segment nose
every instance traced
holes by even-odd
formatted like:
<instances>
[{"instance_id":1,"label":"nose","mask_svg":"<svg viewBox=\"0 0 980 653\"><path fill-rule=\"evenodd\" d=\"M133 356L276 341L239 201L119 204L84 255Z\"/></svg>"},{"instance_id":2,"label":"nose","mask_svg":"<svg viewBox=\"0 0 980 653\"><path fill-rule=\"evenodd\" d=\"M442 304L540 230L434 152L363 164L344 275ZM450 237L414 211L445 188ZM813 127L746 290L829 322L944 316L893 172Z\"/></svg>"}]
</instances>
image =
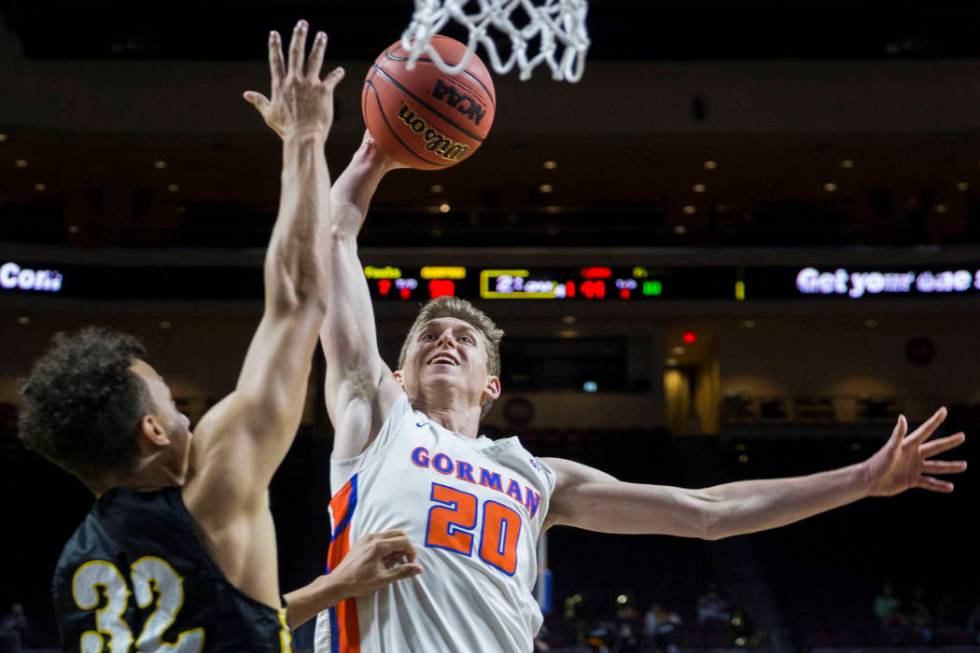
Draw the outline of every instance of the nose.
<instances>
[{"instance_id":1,"label":"nose","mask_svg":"<svg viewBox=\"0 0 980 653\"><path fill-rule=\"evenodd\" d=\"M445 330L439 337L437 343L438 345L449 344L453 347L455 347L455 341L452 335L452 328Z\"/></svg>"}]
</instances>

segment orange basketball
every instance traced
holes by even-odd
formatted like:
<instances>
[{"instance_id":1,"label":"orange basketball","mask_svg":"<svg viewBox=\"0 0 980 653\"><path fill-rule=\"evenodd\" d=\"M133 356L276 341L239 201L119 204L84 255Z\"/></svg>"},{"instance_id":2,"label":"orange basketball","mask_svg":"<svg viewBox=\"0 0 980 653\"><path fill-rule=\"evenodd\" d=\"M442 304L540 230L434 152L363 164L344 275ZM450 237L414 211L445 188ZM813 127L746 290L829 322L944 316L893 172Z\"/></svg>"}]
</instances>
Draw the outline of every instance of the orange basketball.
<instances>
[{"instance_id":1,"label":"orange basketball","mask_svg":"<svg viewBox=\"0 0 980 653\"><path fill-rule=\"evenodd\" d=\"M427 56L420 56L413 71L405 68L407 53L398 41L379 55L367 76L362 93L362 111L366 125L377 144L389 156L403 164L416 169L431 170L450 167L468 158L478 149L487 136L493 121L495 106L495 91L489 72L483 62L475 54L465 70L455 75L446 74ZM447 64L454 65L462 60L467 46L451 38L437 35L432 38L431 44Z\"/></svg>"}]
</instances>

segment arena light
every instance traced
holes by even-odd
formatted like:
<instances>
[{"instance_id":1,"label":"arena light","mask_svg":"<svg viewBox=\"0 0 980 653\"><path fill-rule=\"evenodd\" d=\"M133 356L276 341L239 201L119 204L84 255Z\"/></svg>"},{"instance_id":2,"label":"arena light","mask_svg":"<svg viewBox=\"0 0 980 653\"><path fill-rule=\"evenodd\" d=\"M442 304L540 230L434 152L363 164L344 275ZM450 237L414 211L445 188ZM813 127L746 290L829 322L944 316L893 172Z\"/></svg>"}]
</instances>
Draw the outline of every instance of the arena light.
<instances>
[{"instance_id":1,"label":"arena light","mask_svg":"<svg viewBox=\"0 0 980 653\"><path fill-rule=\"evenodd\" d=\"M706 185L701 183L698 183L693 186L694 193L702 193L706 192Z\"/></svg>"},{"instance_id":2,"label":"arena light","mask_svg":"<svg viewBox=\"0 0 980 653\"><path fill-rule=\"evenodd\" d=\"M845 169L853 169L855 166L855 162L849 159L845 159L840 162L840 166Z\"/></svg>"},{"instance_id":3,"label":"arena light","mask_svg":"<svg viewBox=\"0 0 980 653\"><path fill-rule=\"evenodd\" d=\"M673 228L673 232L678 235L683 235L687 232L687 228L683 225L678 225Z\"/></svg>"},{"instance_id":4,"label":"arena light","mask_svg":"<svg viewBox=\"0 0 980 653\"><path fill-rule=\"evenodd\" d=\"M696 211L696 207L693 205L687 205L683 207L683 213L687 215L692 215L697 212Z\"/></svg>"},{"instance_id":5,"label":"arena light","mask_svg":"<svg viewBox=\"0 0 980 653\"><path fill-rule=\"evenodd\" d=\"M687 344L691 345L697 342L697 334L691 331L683 332L682 340Z\"/></svg>"},{"instance_id":6,"label":"arena light","mask_svg":"<svg viewBox=\"0 0 980 653\"><path fill-rule=\"evenodd\" d=\"M179 185L177 184L169 184L167 187L167 191L171 193L175 193L179 191L180 189Z\"/></svg>"},{"instance_id":7,"label":"arena light","mask_svg":"<svg viewBox=\"0 0 980 653\"><path fill-rule=\"evenodd\" d=\"M435 194L441 194L444 190L444 186L440 184L434 184L430 186L430 191Z\"/></svg>"},{"instance_id":8,"label":"arena light","mask_svg":"<svg viewBox=\"0 0 980 653\"><path fill-rule=\"evenodd\" d=\"M956 189L959 191L964 192L969 190L970 186L971 185L967 182L965 181L961 181L956 184Z\"/></svg>"},{"instance_id":9,"label":"arena light","mask_svg":"<svg viewBox=\"0 0 980 653\"><path fill-rule=\"evenodd\" d=\"M0 133L0 142L4 142L8 139L7 134L3 133Z\"/></svg>"},{"instance_id":10,"label":"arena light","mask_svg":"<svg viewBox=\"0 0 980 653\"><path fill-rule=\"evenodd\" d=\"M45 183L36 183L34 186L34 190L37 192L43 192L47 190L47 187Z\"/></svg>"},{"instance_id":11,"label":"arena light","mask_svg":"<svg viewBox=\"0 0 980 653\"><path fill-rule=\"evenodd\" d=\"M553 185L549 184L541 184L538 188L539 192L543 194L551 193L554 189Z\"/></svg>"},{"instance_id":12,"label":"arena light","mask_svg":"<svg viewBox=\"0 0 980 653\"><path fill-rule=\"evenodd\" d=\"M713 160L706 160L703 165L706 170L716 170L718 167L718 162Z\"/></svg>"},{"instance_id":13,"label":"arena light","mask_svg":"<svg viewBox=\"0 0 980 653\"><path fill-rule=\"evenodd\" d=\"M865 320L864 324L866 328L875 328L878 326L878 322L876 319L870 318Z\"/></svg>"},{"instance_id":14,"label":"arena light","mask_svg":"<svg viewBox=\"0 0 980 653\"><path fill-rule=\"evenodd\" d=\"M557 169L558 165L557 161L553 160L547 160L543 162L543 167L548 170L552 170Z\"/></svg>"},{"instance_id":15,"label":"arena light","mask_svg":"<svg viewBox=\"0 0 980 653\"><path fill-rule=\"evenodd\" d=\"M447 213L451 211L451 205L448 203L441 203L438 208L439 212L444 214Z\"/></svg>"},{"instance_id":16,"label":"arena light","mask_svg":"<svg viewBox=\"0 0 980 653\"><path fill-rule=\"evenodd\" d=\"M935 211L940 214L944 214L948 212L948 206L945 204L939 204L935 206Z\"/></svg>"},{"instance_id":17,"label":"arena light","mask_svg":"<svg viewBox=\"0 0 980 653\"><path fill-rule=\"evenodd\" d=\"M676 346L671 349L671 353L676 356L680 356L685 354L686 353L686 349L684 347L680 346Z\"/></svg>"},{"instance_id":18,"label":"arena light","mask_svg":"<svg viewBox=\"0 0 980 653\"><path fill-rule=\"evenodd\" d=\"M744 301L746 289L744 281L737 281L735 285L735 297L737 301Z\"/></svg>"},{"instance_id":19,"label":"arena light","mask_svg":"<svg viewBox=\"0 0 980 653\"><path fill-rule=\"evenodd\" d=\"M741 323L744 328L751 329L756 327L756 325L755 321L751 320L745 320Z\"/></svg>"},{"instance_id":20,"label":"arena light","mask_svg":"<svg viewBox=\"0 0 980 653\"><path fill-rule=\"evenodd\" d=\"M827 192L837 192L838 188L837 184L833 182L828 182L823 185L823 190Z\"/></svg>"},{"instance_id":21,"label":"arena light","mask_svg":"<svg viewBox=\"0 0 980 653\"><path fill-rule=\"evenodd\" d=\"M20 168L24 168L28 167L28 161L23 159L19 159L15 161L15 167Z\"/></svg>"},{"instance_id":22,"label":"arena light","mask_svg":"<svg viewBox=\"0 0 980 653\"><path fill-rule=\"evenodd\" d=\"M167 161L163 160L158 160L154 162L154 167L159 170L167 169L168 165Z\"/></svg>"},{"instance_id":23,"label":"arena light","mask_svg":"<svg viewBox=\"0 0 980 653\"><path fill-rule=\"evenodd\" d=\"M583 391L587 393L596 393L598 389L598 386L596 382L591 380L588 380L583 383Z\"/></svg>"},{"instance_id":24,"label":"arena light","mask_svg":"<svg viewBox=\"0 0 980 653\"><path fill-rule=\"evenodd\" d=\"M23 326L29 325L31 321L30 317L26 316L21 316L17 318L17 323L20 325L25 325Z\"/></svg>"}]
</instances>

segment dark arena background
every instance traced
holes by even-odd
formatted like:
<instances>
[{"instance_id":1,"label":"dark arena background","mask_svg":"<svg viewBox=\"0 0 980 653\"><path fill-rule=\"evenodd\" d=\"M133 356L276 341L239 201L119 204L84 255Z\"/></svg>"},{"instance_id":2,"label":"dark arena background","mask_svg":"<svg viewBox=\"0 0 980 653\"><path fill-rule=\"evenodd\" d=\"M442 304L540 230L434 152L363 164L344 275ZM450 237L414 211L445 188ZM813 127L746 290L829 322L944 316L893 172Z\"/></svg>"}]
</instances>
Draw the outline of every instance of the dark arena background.
<instances>
[{"instance_id":1,"label":"dark arena background","mask_svg":"<svg viewBox=\"0 0 980 653\"><path fill-rule=\"evenodd\" d=\"M967 431L962 457L975 464L980 420L980 7L976 3L924 2L595 0L588 15L592 45L581 83L558 83L540 68L528 82L496 74L497 115L490 137L473 159L444 172L397 171L383 181L360 241L386 359L394 368L403 336L421 303L443 293L470 298L504 327L502 396L484 423L489 436L518 434L532 452L581 460L626 480L699 487L735 480L806 474L865 460L887 439L900 413L914 426L942 404L950 410L940 435ZM0 651L56 648L49 584L58 551L90 507L92 496L75 480L22 447L17 437L18 385L54 333L96 322L138 334L192 421L231 389L261 309L261 263L279 198L279 145L240 92L267 89L266 34L303 18L330 33L327 60L347 68L327 149L332 175L338 175L361 139L360 89L371 60L399 35L411 16L411 0L171 3L0 2L0 468L3 568L0 572ZM548 534L549 608L538 646L550 651L805 651L978 650L980 628L979 482L974 469L959 477L950 497L914 490L892 499L870 499L779 530L713 542L553 530ZM327 460L332 434L322 403L323 363L318 362L301 432L271 487L284 592L322 573L327 542ZM313 648L306 627L295 633L298 651Z\"/></svg>"}]
</instances>

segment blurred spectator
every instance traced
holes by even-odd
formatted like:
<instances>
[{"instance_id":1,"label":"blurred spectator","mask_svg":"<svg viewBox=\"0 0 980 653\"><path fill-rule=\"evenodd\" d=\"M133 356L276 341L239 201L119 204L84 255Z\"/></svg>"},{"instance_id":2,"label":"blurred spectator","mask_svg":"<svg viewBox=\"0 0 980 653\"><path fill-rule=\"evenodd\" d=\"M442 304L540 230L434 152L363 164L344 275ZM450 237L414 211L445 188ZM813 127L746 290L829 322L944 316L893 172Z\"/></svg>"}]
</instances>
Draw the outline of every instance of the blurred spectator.
<instances>
[{"instance_id":1,"label":"blurred spectator","mask_svg":"<svg viewBox=\"0 0 980 653\"><path fill-rule=\"evenodd\" d=\"M978 597L977 601L967 619L966 627L973 637L976 643L980 645L980 597Z\"/></svg>"},{"instance_id":2,"label":"blurred spectator","mask_svg":"<svg viewBox=\"0 0 980 653\"><path fill-rule=\"evenodd\" d=\"M887 630L904 625L905 621L904 617L900 611L900 601L895 595L892 586L890 582L886 582L883 587L881 593L874 599L874 613L883 629Z\"/></svg>"},{"instance_id":3,"label":"blurred spectator","mask_svg":"<svg viewBox=\"0 0 980 653\"><path fill-rule=\"evenodd\" d=\"M616 623L617 635L617 644L616 649L617 653L635 653L640 651L642 631L640 613L631 605L624 605L617 610L617 619Z\"/></svg>"},{"instance_id":4,"label":"blurred spectator","mask_svg":"<svg viewBox=\"0 0 980 653\"><path fill-rule=\"evenodd\" d=\"M731 612L729 604L722 596L718 590L716 584L710 583L707 592L698 598L697 605L697 616L698 624L702 625L710 621L717 621L728 623L731 618Z\"/></svg>"},{"instance_id":5,"label":"blurred spectator","mask_svg":"<svg viewBox=\"0 0 980 653\"><path fill-rule=\"evenodd\" d=\"M27 635L28 623L22 604L18 603L14 603L11 607L9 612L0 619L0 645L3 651L20 651Z\"/></svg>"},{"instance_id":6,"label":"blurred spectator","mask_svg":"<svg viewBox=\"0 0 980 653\"><path fill-rule=\"evenodd\" d=\"M930 610L926 604L923 588L917 585L913 592L913 598L910 605L909 616L909 623L914 632L919 635L924 642L931 643L934 636L932 615Z\"/></svg>"},{"instance_id":7,"label":"blurred spectator","mask_svg":"<svg viewBox=\"0 0 980 653\"><path fill-rule=\"evenodd\" d=\"M677 632L682 621L679 615L675 612L668 611L658 604L653 604L647 612L644 619L644 633L648 639L653 641L655 650L670 653L676 653L678 649L676 642Z\"/></svg>"}]
</instances>

